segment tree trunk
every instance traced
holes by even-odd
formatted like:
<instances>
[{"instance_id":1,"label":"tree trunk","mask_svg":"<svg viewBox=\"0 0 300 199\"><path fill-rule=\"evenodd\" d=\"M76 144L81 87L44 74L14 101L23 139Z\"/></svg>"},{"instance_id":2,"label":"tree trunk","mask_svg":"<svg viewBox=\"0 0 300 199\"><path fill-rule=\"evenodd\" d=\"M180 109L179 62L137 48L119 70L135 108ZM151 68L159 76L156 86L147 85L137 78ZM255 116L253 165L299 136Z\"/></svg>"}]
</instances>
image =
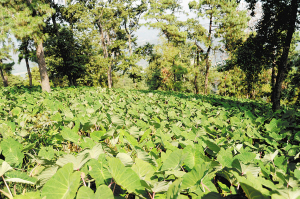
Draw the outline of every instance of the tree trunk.
<instances>
[{"instance_id":1,"label":"tree trunk","mask_svg":"<svg viewBox=\"0 0 300 199\"><path fill-rule=\"evenodd\" d=\"M287 63L288 59L288 56L293 35L295 31L297 15L298 5L298 0L292 0L291 5L291 13L290 17L288 21L288 27L284 45L283 47L283 51L278 67L278 73L276 79L275 87L273 93L274 91L274 100L272 108L274 112L275 111L280 109L280 100L281 96L282 84L288 72L288 67Z\"/></svg>"},{"instance_id":2,"label":"tree trunk","mask_svg":"<svg viewBox=\"0 0 300 199\"><path fill-rule=\"evenodd\" d=\"M208 80L209 74L210 64L208 58L206 60L206 65L205 80L205 90L204 94L206 95L207 94L208 84Z\"/></svg>"},{"instance_id":3,"label":"tree trunk","mask_svg":"<svg viewBox=\"0 0 300 199\"><path fill-rule=\"evenodd\" d=\"M36 44L36 51L38 63L40 73L41 83L42 91L51 92L50 84L49 79L47 72L46 64L44 54L43 45L42 41L38 41L40 42Z\"/></svg>"},{"instance_id":4,"label":"tree trunk","mask_svg":"<svg viewBox=\"0 0 300 199\"><path fill-rule=\"evenodd\" d=\"M108 54L107 45L106 45L104 32L100 19L99 19L98 23L99 29L101 36L102 49L103 49L104 58L108 58Z\"/></svg>"},{"instance_id":5,"label":"tree trunk","mask_svg":"<svg viewBox=\"0 0 300 199\"><path fill-rule=\"evenodd\" d=\"M111 59L111 63L109 64L109 68L107 73L108 79L108 87L111 88L112 88L112 66L114 57L114 53L113 51Z\"/></svg>"},{"instance_id":6,"label":"tree trunk","mask_svg":"<svg viewBox=\"0 0 300 199\"><path fill-rule=\"evenodd\" d=\"M101 41L103 50L104 58L108 58L108 54L107 45L108 42L109 45L110 41L109 37L107 38L107 44L105 41L105 35L100 19L98 21L99 30L101 35ZM109 67L107 73L108 84L108 88L112 88L112 67L113 61L112 59L110 64L109 62Z\"/></svg>"},{"instance_id":7,"label":"tree trunk","mask_svg":"<svg viewBox=\"0 0 300 199\"><path fill-rule=\"evenodd\" d=\"M109 68L107 73L108 79L108 88L112 88L112 71L111 73L112 69L111 64L109 64Z\"/></svg>"},{"instance_id":8,"label":"tree trunk","mask_svg":"<svg viewBox=\"0 0 300 199\"><path fill-rule=\"evenodd\" d=\"M196 94L199 94L199 89L197 80L198 78L198 70L200 70L200 51L197 47L196 53L197 53L196 57L196 61L195 65L196 63L196 69L197 67L195 75L194 84L196 92Z\"/></svg>"},{"instance_id":9,"label":"tree trunk","mask_svg":"<svg viewBox=\"0 0 300 199\"><path fill-rule=\"evenodd\" d=\"M29 63L29 58L28 60L29 55L28 46L28 39L26 40L25 53L25 61L28 75L29 81L29 85L32 86L32 77L30 68Z\"/></svg>"},{"instance_id":10,"label":"tree trunk","mask_svg":"<svg viewBox=\"0 0 300 199\"><path fill-rule=\"evenodd\" d=\"M26 66L29 80L29 85L32 86L32 77L30 69L28 57L25 57Z\"/></svg>"},{"instance_id":11,"label":"tree trunk","mask_svg":"<svg viewBox=\"0 0 300 199\"><path fill-rule=\"evenodd\" d=\"M275 91L274 93L275 87L276 78L275 69L275 65L273 65L272 68L271 83L271 87L272 91L271 96L271 101L273 104L274 100L274 95Z\"/></svg>"},{"instance_id":12,"label":"tree trunk","mask_svg":"<svg viewBox=\"0 0 300 199\"><path fill-rule=\"evenodd\" d=\"M3 83L4 87L7 87L8 86L8 82L7 77L5 77L1 66L0 65L0 70L1 76ZM2 64L2 60L1 59L0 64Z\"/></svg>"},{"instance_id":13,"label":"tree trunk","mask_svg":"<svg viewBox=\"0 0 300 199\"><path fill-rule=\"evenodd\" d=\"M211 12L210 17L209 32L209 39L208 37L210 44L207 51L205 61L206 59L206 65L205 80L205 88L204 93L206 96L207 92L208 86L209 68L210 70L209 54L211 49L211 44L212 46L211 42L212 26L212 24L213 20L212 22L213 16Z\"/></svg>"}]
</instances>

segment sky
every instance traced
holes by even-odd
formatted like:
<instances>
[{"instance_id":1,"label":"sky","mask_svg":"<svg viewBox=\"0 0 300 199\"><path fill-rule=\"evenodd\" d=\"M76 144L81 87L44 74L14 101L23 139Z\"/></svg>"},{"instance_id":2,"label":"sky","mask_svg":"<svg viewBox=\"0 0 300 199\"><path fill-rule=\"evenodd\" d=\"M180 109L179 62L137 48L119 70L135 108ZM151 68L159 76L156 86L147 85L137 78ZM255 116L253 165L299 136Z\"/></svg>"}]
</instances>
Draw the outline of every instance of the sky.
<instances>
[{"instance_id":1,"label":"sky","mask_svg":"<svg viewBox=\"0 0 300 199\"><path fill-rule=\"evenodd\" d=\"M146 26L142 26L135 34L138 38L137 43L139 45L143 45L147 43L148 42L154 44L160 43L159 42L159 31L155 29L150 29ZM16 75L20 75L24 78L27 72L26 67L25 60L23 60L19 65L18 62L18 55L11 52L12 58L14 59L15 63L13 67L12 74ZM188 11L189 11L188 4L191 0L183 0L182 2L183 10ZM179 15L179 20L185 21L183 20L185 20L189 17L193 16L193 14L188 15L190 16L183 15ZM30 67L32 67L39 66L35 63L30 62ZM202 25L208 25L208 20L203 20ZM145 65L145 62L141 62L142 65ZM18 43L14 45L18 46ZM15 42L17 41L14 38Z\"/></svg>"}]
</instances>

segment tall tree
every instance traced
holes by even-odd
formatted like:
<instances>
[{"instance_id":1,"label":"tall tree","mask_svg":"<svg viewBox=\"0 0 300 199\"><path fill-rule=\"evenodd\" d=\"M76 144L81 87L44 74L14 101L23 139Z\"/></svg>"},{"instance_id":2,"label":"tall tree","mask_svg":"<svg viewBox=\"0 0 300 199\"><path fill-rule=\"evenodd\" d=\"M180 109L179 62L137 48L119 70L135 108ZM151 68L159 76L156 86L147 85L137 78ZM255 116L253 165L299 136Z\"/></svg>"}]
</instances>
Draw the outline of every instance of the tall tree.
<instances>
[{"instance_id":1,"label":"tall tree","mask_svg":"<svg viewBox=\"0 0 300 199\"><path fill-rule=\"evenodd\" d=\"M272 97L273 105L272 107L273 111L280 109L280 101L281 97L282 85L290 69L288 63L288 58L292 41L293 35L295 33L298 22L298 15L300 4L300 0L278 0L274 1L266 0L261 0L263 12L263 16L259 23L257 33L257 37L263 38L261 43L258 45L263 46L268 46L268 48L264 48L262 52L265 56L271 53L276 54L279 58L275 65L276 65L278 71L276 77L276 82L272 92ZM249 4L249 9L254 10L256 4L259 0L246 0Z\"/></svg>"},{"instance_id":2,"label":"tall tree","mask_svg":"<svg viewBox=\"0 0 300 199\"><path fill-rule=\"evenodd\" d=\"M121 0L118 5L117 3L118 12L120 12L120 16L123 20L122 23L121 23L126 33L128 40L128 44L129 52L130 56L131 56L133 52L132 45L132 39L134 35L132 34L135 32L139 29L141 25L140 23L140 19L143 13L147 12L147 5L145 0L140 1L134 0Z\"/></svg>"},{"instance_id":3,"label":"tall tree","mask_svg":"<svg viewBox=\"0 0 300 199\"><path fill-rule=\"evenodd\" d=\"M202 68L203 62L202 64L204 57L204 50L201 46L200 44L205 42L207 32L205 28L200 24L200 20L193 18L189 18L187 21L187 29L188 37L192 42L193 40L193 45L192 49L194 53L194 78L193 82L196 94L199 94L200 91L199 86L199 78L203 77L204 73L203 66ZM204 78L203 81L204 83Z\"/></svg>"},{"instance_id":4,"label":"tall tree","mask_svg":"<svg viewBox=\"0 0 300 199\"><path fill-rule=\"evenodd\" d=\"M231 51L233 47L232 44L241 37L245 28L246 28L247 22L246 12L238 11L238 3L233 0L224 1L214 0L200 0L198 1L193 1L189 3L190 9L196 11L199 18L206 17L209 21L207 32L205 35L205 41L204 43L207 49L206 49L204 58L206 67L205 72L205 86L204 93L207 94L208 90L208 83L209 71L211 66L211 62L209 58L211 51L219 49L219 45L215 42L215 38L221 38L221 42L225 44L227 50Z\"/></svg>"},{"instance_id":5,"label":"tall tree","mask_svg":"<svg viewBox=\"0 0 300 199\"><path fill-rule=\"evenodd\" d=\"M180 64L178 62L182 55L180 48L182 48L186 45L187 33L184 29L186 22L184 21L180 21L179 14L184 13L181 5L181 1L177 0L150 0L149 3L150 7L144 18L150 21L146 23L149 27L158 29L160 31L160 35L166 38L167 43L164 43L165 46L158 47L166 53L167 53L166 48L170 47L170 53L169 53L171 60L167 59L163 54L160 60L170 62L166 67L162 67L160 73L164 76L163 81L169 88L172 83L171 89L175 90L180 87L174 86L181 84L178 79L176 73ZM156 73L160 71L156 69Z\"/></svg>"},{"instance_id":6,"label":"tall tree","mask_svg":"<svg viewBox=\"0 0 300 199\"><path fill-rule=\"evenodd\" d=\"M49 17L50 17L53 11L50 7L45 1L41 0L29 0L25 1L21 0L3 0L0 4L0 17L3 19L0 23L1 26L5 26L9 31L19 39L27 38L32 37L35 43L36 49L36 53L41 79L41 86L43 91L51 92L50 86L45 59L43 45L44 39L45 41L45 36L42 30L45 24L44 21Z\"/></svg>"},{"instance_id":7,"label":"tall tree","mask_svg":"<svg viewBox=\"0 0 300 199\"><path fill-rule=\"evenodd\" d=\"M150 7L147 13L145 14L144 18L150 20L150 21L146 23L149 27L154 28L160 30L160 34L166 37L167 41L175 44L184 43L186 40L187 34L186 32L181 30L181 28L186 24L178 19L178 14L183 12L182 10L181 1L179 0L149 0L150 6Z\"/></svg>"},{"instance_id":8,"label":"tall tree","mask_svg":"<svg viewBox=\"0 0 300 199\"><path fill-rule=\"evenodd\" d=\"M126 52L124 58L124 62L122 62L122 66L123 74L127 73L132 80L136 88L136 83L141 80L142 74L141 76L142 67L141 67L136 63L143 57L138 53L134 52L134 48L137 44L136 43L137 38L134 34L141 26L140 20L143 13L147 12L147 4L145 0L140 1L138 0L121 0L119 4L117 5L118 11L119 12L121 13L120 16L123 20L121 24L123 29L124 29L127 36L128 42L129 57L127 53Z\"/></svg>"},{"instance_id":9,"label":"tall tree","mask_svg":"<svg viewBox=\"0 0 300 199\"><path fill-rule=\"evenodd\" d=\"M26 65L29 82L29 85L32 86L32 77L30 68L29 64L29 60L32 61L37 62L36 57L36 52L34 48L33 50L33 41L28 38L23 38L25 39L21 40L21 44L19 46L18 51L18 53L19 51L18 60L19 65L20 63L23 59L25 59L25 63Z\"/></svg>"},{"instance_id":10,"label":"tall tree","mask_svg":"<svg viewBox=\"0 0 300 199\"><path fill-rule=\"evenodd\" d=\"M121 12L119 12L118 8L123 1L118 0L102 1L92 0L87 1L79 1L81 9L84 9L82 13L81 22L88 24L85 28L86 29L93 32L96 31L98 35L98 38L94 38L99 42L102 49L102 52L104 59L102 63L107 69L107 84L109 88L112 88L113 81L112 77L113 73L113 69L118 65L118 61L122 56L123 52L122 50L126 43L126 35L125 31L121 27L122 19L120 16ZM74 12L78 14L75 10ZM84 11L87 13L83 13Z\"/></svg>"}]
</instances>

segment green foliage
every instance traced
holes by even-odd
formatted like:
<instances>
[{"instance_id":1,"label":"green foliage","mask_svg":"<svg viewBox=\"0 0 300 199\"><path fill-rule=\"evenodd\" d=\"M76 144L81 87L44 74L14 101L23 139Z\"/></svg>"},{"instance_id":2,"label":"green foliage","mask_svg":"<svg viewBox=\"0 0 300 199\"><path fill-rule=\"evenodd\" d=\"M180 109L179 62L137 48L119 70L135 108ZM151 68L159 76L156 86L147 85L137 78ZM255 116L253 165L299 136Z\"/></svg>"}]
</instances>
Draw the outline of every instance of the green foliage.
<instances>
[{"instance_id":1,"label":"green foliage","mask_svg":"<svg viewBox=\"0 0 300 199\"><path fill-rule=\"evenodd\" d=\"M297 187L300 183L300 168L298 162L299 154L298 147L300 142L298 130L298 122L300 115L295 110L285 110L277 114L272 113L268 104L249 100L215 96L207 96L166 92L132 91L82 87L76 88L54 89L51 94L41 92L36 88L29 89L25 87L0 88L0 105L5 108L0 110L0 148L4 159L1 160L0 173L7 185L1 196L11 197L10 191L17 183L16 198L89 198L108 198L134 196L142 198L218 198L237 194L237 197L259 198L272 197L298 197Z\"/></svg>"}]
</instances>

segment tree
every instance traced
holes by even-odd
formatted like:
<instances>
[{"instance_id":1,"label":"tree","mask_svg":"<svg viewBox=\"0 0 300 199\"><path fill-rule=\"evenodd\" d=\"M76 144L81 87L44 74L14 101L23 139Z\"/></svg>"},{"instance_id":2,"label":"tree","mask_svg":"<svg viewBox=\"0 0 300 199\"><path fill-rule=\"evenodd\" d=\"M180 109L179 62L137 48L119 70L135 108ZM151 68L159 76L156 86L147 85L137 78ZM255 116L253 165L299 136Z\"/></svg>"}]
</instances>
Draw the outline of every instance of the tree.
<instances>
[{"instance_id":1,"label":"tree","mask_svg":"<svg viewBox=\"0 0 300 199\"><path fill-rule=\"evenodd\" d=\"M140 1L134 0L121 0L119 4L117 4L117 8L119 13L120 11L120 16L123 20L121 24L123 27L126 33L128 39L128 43L129 53L131 57L133 52L132 46L132 43L133 33L139 29L140 27L140 19L143 13L147 12L147 5L145 0Z\"/></svg>"},{"instance_id":2,"label":"tree","mask_svg":"<svg viewBox=\"0 0 300 199\"><path fill-rule=\"evenodd\" d=\"M33 48L34 44L33 41L28 38L24 38L19 46L18 51L19 52L18 59L18 65L24 58L25 60L27 71L29 81L29 85L32 86L32 77L30 68L29 64L29 60L36 62L37 62L36 56L36 52Z\"/></svg>"},{"instance_id":3,"label":"tree","mask_svg":"<svg viewBox=\"0 0 300 199\"><path fill-rule=\"evenodd\" d=\"M176 47L171 43L166 40L162 40L161 44L155 46L152 50L148 49L149 55L148 59L149 65L146 71L146 81L150 89L158 90L156 89L179 91L184 91L188 88L183 87L184 83L188 81L186 77L188 70L187 70L190 66L190 46L187 44ZM152 47L148 45L150 49Z\"/></svg>"},{"instance_id":4,"label":"tree","mask_svg":"<svg viewBox=\"0 0 300 199\"><path fill-rule=\"evenodd\" d=\"M85 73L85 65L88 61L88 56L85 51L86 47L80 40L76 39L74 35L72 30L68 27L60 28L58 36L51 31L49 33L50 37L46 40L45 45L45 53L47 57L46 60L49 66L49 75L50 79L57 78L62 78L66 75L68 78L70 86L77 86L77 79L83 77Z\"/></svg>"},{"instance_id":5,"label":"tree","mask_svg":"<svg viewBox=\"0 0 300 199\"><path fill-rule=\"evenodd\" d=\"M13 63L3 63L3 61L8 60L12 60L11 55L9 54L12 49L13 51L13 45L7 33L5 33L5 29L2 28L4 27L0 27L0 33L1 31L0 38L0 73L4 87L7 87L8 85L8 79L7 75L11 73L12 67L14 65L14 61Z\"/></svg>"},{"instance_id":6,"label":"tree","mask_svg":"<svg viewBox=\"0 0 300 199\"><path fill-rule=\"evenodd\" d=\"M260 38L260 43L257 44L263 49L261 52L264 55L259 57L264 57L269 58L273 56L273 68L272 79L273 83L272 94L272 107L273 111L280 109L280 103L282 88L283 83L288 73L291 69L288 64L289 54L294 32L295 34L296 26L298 23L298 10L300 6L300 0L280 0L274 1L264 0L261 1L264 14L257 27L257 33L256 38ZM246 0L249 4L249 8L253 11L258 0ZM275 66L277 69L277 75L275 75ZM276 56L278 58L276 61ZM254 15L254 12L251 13Z\"/></svg>"},{"instance_id":7,"label":"tree","mask_svg":"<svg viewBox=\"0 0 300 199\"><path fill-rule=\"evenodd\" d=\"M203 43L205 42L206 30L200 23L199 19L189 18L187 21L187 28L188 38L192 41L194 41L192 49L192 51L194 54L194 69L193 74L194 72L194 78L193 82L196 94L199 94L200 91L199 86L199 82L198 80L204 76L204 71L202 65L203 67L204 51L202 47L201 47L199 43ZM204 83L204 78L203 81Z\"/></svg>"},{"instance_id":8,"label":"tree","mask_svg":"<svg viewBox=\"0 0 300 199\"><path fill-rule=\"evenodd\" d=\"M162 77L162 84L163 82L164 89L181 90L181 80L187 70L181 67L186 67L186 65L182 63L187 61L183 58L184 56L181 50L186 47L187 32L183 30L187 22L183 21L180 21L178 15L179 13L183 13L181 3L179 0L157 0L149 0L150 7L144 18L151 21L146 23L149 27L154 28L160 30L160 35L166 38L166 42L163 43L163 45L159 45L157 51L154 55L158 55L160 58L153 62L153 66L149 65L149 69L154 71L154 75L150 75L148 72L148 79L150 79L152 83L156 82L154 87L160 87L158 83ZM179 75L177 74L180 71L185 73ZM154 81L159 75L158 82ZM162 55L159 51L159 48L163 52ZM187 59L191 58L188 55ZM179 78L177 77L182 76Z\"/></svg>"},{"instance_id":9,"label":"tree","mask_svg":"<svg viewBox=\"0 0 300 199\"><path fill-rule=\"evenodd\" d=\"M220 42L224 43L227 51L232 51L237 40L243 36L243 32L247 25L247 21L246 12L241 11L237 11L238 5L234 0L223 1L215 0L202 0L198 1L193 1L189 3L190 9L196 11L199 18L206 17L209 21L208 30L205 34L202 28L194 29L194 33L200 30L201 40L204 40L204 43L207 48L205 54L204 58L206 67L205 72L205 86L204 93L207 94L208 84L209 72L211 65L209 58L211 51L219 49L219 45L216 45L216 42L214 42L214 38L221 38ZM199 33L195 35L195 39L199 39Z\"/></svg>"},{"instance_id":10,"label":"tree","mask_svg":"<svg viewBox=\"0 0 300 199\"><path fill-rule=\"evenodd\" d=\"M0 59L0 72L3 83L3 86L6 87L9 85L8 80L8 75L10 75L12 68L12 67L15 63L14 62L10 63L3 63L2 59Z\"/></svg>"},{"instance_id":11,"label":"tree","mask_svg":"<svg viewBox=\"0 0 300 199\"><path fill-rule=\"evenodd\" d=\"M3 20L0 22L0 26L6 27L6 30L15 35L17 39L22 39L30 37L34 40L36 48L36 54L41 78L41 82L42 90L49 92L51 91L50 86L44 54L43 43L45 40L45 36L43 32L44 22L46 19L52 15L53 11L50 7L45 1L41 0L29 0L25 1L19 0L3 0L0 4L0 16Z\"/></svg>"},{"instance_id":12,"label":"tree","mask_svg":"<svg viewBox=\"0 0 300 199\"><path fill-rule=\"evenodd\" d=\"M90 1L79 1L80 6L79 7L79 11L72 9L75 15L80 12L81 16L80 21L87 25L83 28L92 35L94 40L100 43L101 49L103 57L101 65L107 69L107 84L109 88L112 88L112 83L113 69L117 69L118 62L123 56L123 50L126 43L126 35L125 31L121 27L122 19L120 16L121 12L119 12L118 8L121 7L122 1L118 0L104 1L88 0ZM98 38L94 36L98 33ZM73 6L75 9L76 5Z\"/></svg>"},{"instance_id":13,"label":"tree","mask_svg":"<svg viewBox=\"0 0 300 199\"><path fill-rule=\"evenodd\" d=\"M142 76L141 71L142 71L142 67L138 66L137 62L143 57L141 55L136 52L134 52L133 45L137 46L135 40L136 42L137 37L134 37L133 33L139 29L141 25L140 23L140 19L143 13L147 12L147 4L145 0L140 1L134 0L121 0L117 7L119 12L121 13L120 16L123 20L121 24L124 29L127 36L128 42L129 55L128 57L125 53L124 61L122 63L123 74L127 73L133 81L136 89L136 83L137 81L141 81Z\"/></svg>"}]
</instances>

